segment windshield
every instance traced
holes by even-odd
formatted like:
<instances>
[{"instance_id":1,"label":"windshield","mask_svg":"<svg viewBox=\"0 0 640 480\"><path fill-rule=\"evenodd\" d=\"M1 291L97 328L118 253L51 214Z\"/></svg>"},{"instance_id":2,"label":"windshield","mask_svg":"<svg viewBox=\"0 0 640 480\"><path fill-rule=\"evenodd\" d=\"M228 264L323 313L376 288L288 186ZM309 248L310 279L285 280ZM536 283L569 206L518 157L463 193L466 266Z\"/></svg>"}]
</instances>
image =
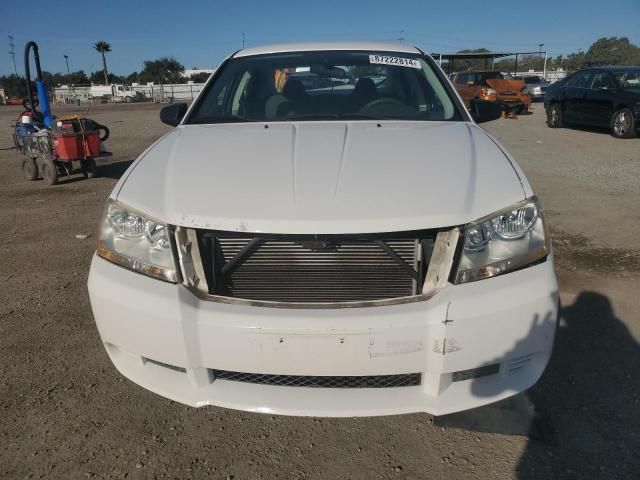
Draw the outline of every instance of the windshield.
<instances>
[{"instance_id":1,"label":"windshield","mask_svg":"<svg viewBox=\"0 0 640 480\"><path fill-rule=\"evenodd\" d=\"M285 121L351 119L437 120L460 120L461 116L445 87L431 66L419 55L403 53L386 54L373 52L347 51L326 52L302 52L264 55L231 59L213 82L208 85L185 124L254 121Z\"/></svg>"},{"instance_id":2,"label":"windshield","mask_svg":"<svg viewBox=\"0 0 640 480\"><path fill-rule=\"evenodd\" d=\"M632 69L634 70L618 71L612 72L617 81L620 86L621 87L626 90L640 90L640 69Z\"/></svg>"},{"instance_id":3,"label":"windshield","mask_svg":"<svg viewBox=\"0 0 640 480\"><path fill-rule=\"evenodd\" d=\"M527 76L529 77L524 77L524 80L525 84L539 84L544 82L544 80L542 77L536 76Z\"/></svg>"},{"instance_id":4,"label":"windshield","mask_svg":"<svg viewBox=\"0 0 640 480\"><path fill-rule=\"evenodd\" d=\"M504 72L493 71L491 72L486 72L482 74L482 75L485 80L490 79L500 79L513 80L514 78L510 73Z\"/></svg>"}]
</instances>

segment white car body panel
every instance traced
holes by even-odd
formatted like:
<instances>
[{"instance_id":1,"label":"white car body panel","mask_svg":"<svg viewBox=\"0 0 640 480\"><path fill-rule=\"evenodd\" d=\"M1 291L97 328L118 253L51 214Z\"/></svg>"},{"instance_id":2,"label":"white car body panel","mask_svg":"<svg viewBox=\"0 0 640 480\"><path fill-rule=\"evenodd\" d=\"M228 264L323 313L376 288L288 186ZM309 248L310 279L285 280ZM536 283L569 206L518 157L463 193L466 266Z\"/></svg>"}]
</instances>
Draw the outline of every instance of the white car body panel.
<instances>
[{"instance_id":1,"label":"white car body panel","mask_svg":"<svg viewBox=\"0 0 640 480\"><path fill-rule=\"evenodd\" d=\"M371 51L381 51L399 53L408 53L417 54L421 52L415 47L399 43L387 42L372 42L353 41L349 42L308 42L292 43L274 44L244 49L237 52L233 55L234 58L275 53L314 51L346 51L350 50Z\"/></svg>"},{"instance_id":2,"label":"white car body panel","mask_svg":"<svg viewBox=\"0 0 640 480\"><path fill-rule=\"evenodd\" d=\"M465 110L459 122L351 121L266 122L178 126L147 149L118 181L110 197L137 211L177 228L175 249L183 282L175 284L154 279L94 256L87 286L95 321L109 357L122 375L156 393L194 407L213 405L262 413L343 417L423 412L441 415L484 405L524 391L539 379L551 355L558 313L558 287L551 254L536 264L503 275L459 285L448 282L456 249L460 227L534 196L521 168L496 141L473 122ZM302 306L284 302L263 303L209 294L199 265L186 252L199 250L197 233L191 229L280 234L360 234L438 229L438 237L456 239L439 245L437 255L430 256L429 273L436 272L428 294L355 305L332 303ZM382 388L320 388L258 384L214 378L219 371L274 375L337 377L420 374L420 385ZM351 50L421 53L405 45L356 42L322 43L276 45L242 50L231 57L300 51ZM491 374L477 373L484 368L496 369ZM449 93L462 104L455 89Z\"/></svg>"},{"instance_id":3,"label":"white car body panel","mask_svg":"<svg viewBox=\"0 0 640 480\"><path fill-rule=\"evenodd\" d=\"M366 122L311 122L258 124L182 125L157 144L131 172L117 196L118 201L171 224L188 227L235 231L308 234L370 233L435 228L465 224L524 199L525 191L511 163L485 132L469 122L383 122Z\"/></svg>"},{"instance_id":4,"label":"white car body panel","mask_svg":"<svg viewBox=\"0 0 640 480\"><path fill-rule=\"evenodd\" d=\"M321 416L365 416L420 412L442 415L483 405L515 394L533 385L542 373L551 354L557 316L557 284L551 262L490 279L444 289L428 301L378 307L326 309L287 309L228 304L199 299L182 285L173 285L130 272L96 256L93 261L88 284L95 321L110 358L122 374L153 392L195 407L213 405L262 413ZM419 387L335 389L271 386L212 379L207 370L213 368L244 372L311 375L372 375L422 372L423 382ZM453 372L499 363L499 374L480 378L453 382ZM147 358L185 369L185 373L149 362Z\"/></svg>"}]
</instances>

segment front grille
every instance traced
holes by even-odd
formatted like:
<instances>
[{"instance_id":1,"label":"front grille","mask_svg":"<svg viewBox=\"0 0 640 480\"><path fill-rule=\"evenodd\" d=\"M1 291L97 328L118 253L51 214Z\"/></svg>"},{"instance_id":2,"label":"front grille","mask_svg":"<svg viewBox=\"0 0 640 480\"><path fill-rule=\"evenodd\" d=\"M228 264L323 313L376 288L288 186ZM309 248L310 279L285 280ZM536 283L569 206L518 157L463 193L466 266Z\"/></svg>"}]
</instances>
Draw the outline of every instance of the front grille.
<instances>
[{"instance_id":1,"label":"front grille","mask_svg":"<svg viewBox=\"0 0 640 480\"><path fill-rule=\"evenodd\" d=\"M359 238L339 236L241 236L219 232L200 232L199 238L203 269L207 278L209 293L248 300L300 303L358 302L389 299L414 295L421 289L433 245L433 236L398 238Z\"/></svg>"},{"instance_id":2,"label":"front grille","mask_svg":"<svg viewBox=\"0 0 640 480\"><path fill-rule=\"evenodd\" d=\"M265 385L295 387L326 388L388 388L412 386L419 386L421 382L421 373L390 375L360 376L314 376L280 375L246 373L221 370L213 370L215 379Z\"/></svg>"}]
</instances>

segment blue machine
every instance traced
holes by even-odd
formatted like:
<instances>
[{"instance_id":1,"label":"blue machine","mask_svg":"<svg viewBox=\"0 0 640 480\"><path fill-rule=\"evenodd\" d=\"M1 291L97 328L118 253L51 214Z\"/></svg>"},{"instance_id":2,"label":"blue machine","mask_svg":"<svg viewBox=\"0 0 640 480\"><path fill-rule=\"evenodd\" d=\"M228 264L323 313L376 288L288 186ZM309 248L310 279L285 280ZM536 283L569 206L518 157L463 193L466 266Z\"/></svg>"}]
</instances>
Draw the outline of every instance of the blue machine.
<instances>
[{"instance_id":1,"label":"blue machine","mask_svg":"<svg viewBox=\"0 0 640 480\"><path fill-rule=\"evenodd\" d=\"M31 41L26 44L24 57L25 61L25 75L27 83L27 93L29 101L29 108L35 119L43 122L46 128L51 128L53 122L53 118L42 74L39 57L38 47L35 42ZM38 100L41 112L36 111L31 84L29 53L32 48L37 75L36 81L36 85L38 96Z\"/></svg>"}]
</instances>

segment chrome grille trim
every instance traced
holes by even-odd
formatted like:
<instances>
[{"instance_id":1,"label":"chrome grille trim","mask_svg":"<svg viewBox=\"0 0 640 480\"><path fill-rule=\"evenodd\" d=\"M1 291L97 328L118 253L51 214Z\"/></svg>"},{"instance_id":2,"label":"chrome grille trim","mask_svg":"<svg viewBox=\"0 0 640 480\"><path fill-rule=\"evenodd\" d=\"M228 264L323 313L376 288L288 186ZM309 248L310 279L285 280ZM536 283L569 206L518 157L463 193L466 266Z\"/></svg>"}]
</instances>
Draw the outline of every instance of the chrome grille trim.
<instances>
[{"instance_id":1,"label":"chrome grille trim","mask_svg":"<svg viewBox=\"0 0 640 480\"><path fill-rule=\"evenodd\" d=\"M421 382L421 373L389 375L357 376L308 376L261 374L229 371L223 370L213 370L214 380L223 380L255 384L291 387L324 388L389 388L419 386Z\"/></svg>"}]
</instances>

